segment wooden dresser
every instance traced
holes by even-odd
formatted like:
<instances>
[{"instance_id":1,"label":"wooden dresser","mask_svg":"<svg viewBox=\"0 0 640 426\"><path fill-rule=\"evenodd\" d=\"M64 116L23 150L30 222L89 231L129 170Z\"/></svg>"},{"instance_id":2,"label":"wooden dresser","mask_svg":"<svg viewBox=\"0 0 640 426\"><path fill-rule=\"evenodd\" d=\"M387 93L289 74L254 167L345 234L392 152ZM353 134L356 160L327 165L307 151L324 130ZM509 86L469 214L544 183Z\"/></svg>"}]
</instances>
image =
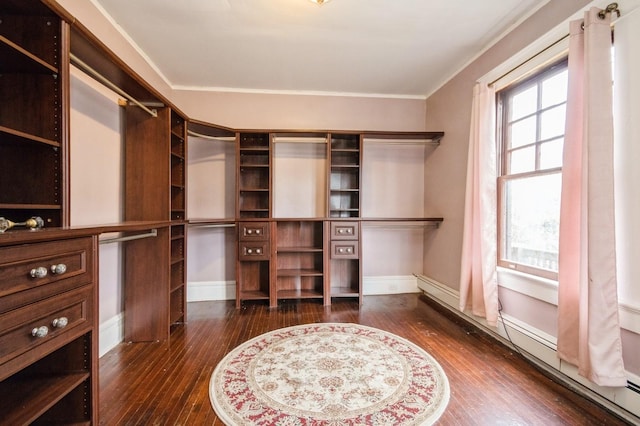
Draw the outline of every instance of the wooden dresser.
<instances>
[{"instance_id":1,"label":"wooden dresser","mask_svg":"<svg viewBox=\"0 0 640 426\"><path fill-rule=\"evenodd\" d=\"M37 231L13 230L0 235L0 423L14 425L37 423L42 424L97 424L98 370L97 235L91 230L46 229Z\"/></svg>"}]
</instances>

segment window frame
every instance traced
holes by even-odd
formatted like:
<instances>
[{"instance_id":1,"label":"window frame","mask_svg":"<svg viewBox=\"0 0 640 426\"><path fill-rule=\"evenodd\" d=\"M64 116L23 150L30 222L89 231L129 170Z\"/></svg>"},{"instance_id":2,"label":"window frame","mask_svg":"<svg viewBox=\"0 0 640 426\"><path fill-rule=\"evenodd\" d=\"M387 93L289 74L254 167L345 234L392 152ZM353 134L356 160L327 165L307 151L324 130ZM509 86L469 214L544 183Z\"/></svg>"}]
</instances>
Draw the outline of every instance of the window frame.
<instances>
[{"instance_id":1,"label":"window frame","mask_svg":"<svg viewBox=\"0 0 640 426\"><path fill-rule=\"evenodd\" d=\"M497 265L502 268L557 282L558 272L508 260L505 256L505 248L506 244L505 231L506 208L505 203L505 190L507 182L529 177L562 173L562 167L540 169L540 155L541 147L544 143L558 139L558 136L545 139L539 139L540 130L540 117L542 113L556 107L561 104L555 104L544 108L540 108L540 87L542 81L568 68L568 58L565 54L561 59L557 60L522 79L514 82L496 92L496 129L497 165ZM509 120L506 108L507 100L512 98L516 94L528 89L531 86L538 86L538 104L535 112L524 117L536 116L536 136L535 141L512 149L508 148L509 138ZM517 173L509 174L509 152L534 147L535 151L535 170Z\"/></svg>"}]
</instances>

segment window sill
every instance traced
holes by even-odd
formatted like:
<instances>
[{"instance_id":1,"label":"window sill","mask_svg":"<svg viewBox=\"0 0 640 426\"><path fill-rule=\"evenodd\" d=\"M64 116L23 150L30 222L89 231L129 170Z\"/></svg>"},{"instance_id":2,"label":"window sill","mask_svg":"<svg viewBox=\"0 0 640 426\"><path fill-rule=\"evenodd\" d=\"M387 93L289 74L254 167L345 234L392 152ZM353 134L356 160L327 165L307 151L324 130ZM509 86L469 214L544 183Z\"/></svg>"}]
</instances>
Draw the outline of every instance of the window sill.
<instances>
[{"instance_id":1,"label":"window sill","mask_svg":"<svg viewBox=\"0 0 640 426\"><path fill-rule=\"evenodd\" d=\"M558 297L557 290L557 281L543 278L528 274L512 270L506 268L498 267L497 270L498 285L502 287L557 306Z\"/></svg>"}]
</instances>

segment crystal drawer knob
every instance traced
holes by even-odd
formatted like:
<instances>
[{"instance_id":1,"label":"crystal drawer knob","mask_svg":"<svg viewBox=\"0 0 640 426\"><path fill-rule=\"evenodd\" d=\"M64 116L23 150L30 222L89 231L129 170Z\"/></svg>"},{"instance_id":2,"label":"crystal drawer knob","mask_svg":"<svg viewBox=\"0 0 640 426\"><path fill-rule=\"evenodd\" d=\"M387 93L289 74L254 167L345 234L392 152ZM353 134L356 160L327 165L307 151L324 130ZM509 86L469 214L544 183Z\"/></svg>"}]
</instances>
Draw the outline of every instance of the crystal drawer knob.
<instances>
[{"instance_id":1,"label":"crystal drawer knob","mask_svg":"<svg viewBox=\"0 0 640 426\"><path fill-rule=\"evenodd\" d=\"M52 327L60 329L66 327L68 323L68 318L64 317L59 317L61 318L55 318L52 322Z\"/></svg>"},{"instance_id":2,"label":"crystal drawer knob","mask_svg":"<svg viewBox=\"0 0 640 426\"><path fill-rule=\"evenodd\" d=\"M46 277L48 272L46 267L39 267L32 269L30 272L30 276L33 278L42 278Z\"/></svg>"},{"instance_id":3,"label":"crystal drawer knob","mask_svg":"<svg viewBox=\"0 0 640 426\"><path fill-rule=\"evenodd\" d=\"M40 326L32 329L31 334L33 337L42 338L47 336L49 331L48 327L44 326Z\"/></svg>"},{"instance_id":4,"label":"crystal drawer knob","mask_svg":"<svg viewBox=\"0 0 640 426\"><path fill-rule=\"evenodd\" d=\"M66 272L67 268L65 264L61 263L61 264L52 265L50 269L52 274L56 274L58 275L63 274Z\"/></svg>"}]
</instances>

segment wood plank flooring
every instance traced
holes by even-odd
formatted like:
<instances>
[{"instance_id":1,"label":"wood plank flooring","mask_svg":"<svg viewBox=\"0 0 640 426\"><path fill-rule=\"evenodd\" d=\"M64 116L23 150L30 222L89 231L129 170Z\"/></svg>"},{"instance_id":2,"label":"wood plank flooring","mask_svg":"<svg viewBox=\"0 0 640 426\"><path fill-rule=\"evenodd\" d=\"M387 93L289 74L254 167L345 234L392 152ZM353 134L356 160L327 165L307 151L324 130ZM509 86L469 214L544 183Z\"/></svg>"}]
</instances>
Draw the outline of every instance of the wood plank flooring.
<instances>
[{"instance_id":1,"label":"wood plank flooring","mask_svg":"<svg viewBox=\"0 0 640 426\"><path fill-rule=\"evenodd\" d=\"M221 425L211 406L208 394L209 379L217 363L238 344L270 330L294 325L317 322L351 322L379 328L409 339L429 352L446 371L451 387L449 406L439 421L439 425L616 425L627 424L601 408L546 377L518 355L481 332L446 313L419 295L366 296L360 309L353 301L338 301L326 308L315 302L284 301L276 310L261 304L248 304L236 311L233 301L189 303L187 323L174 328L169 343L122 343L100 359L100 425Z\"/></svg>"}]
</instances>

